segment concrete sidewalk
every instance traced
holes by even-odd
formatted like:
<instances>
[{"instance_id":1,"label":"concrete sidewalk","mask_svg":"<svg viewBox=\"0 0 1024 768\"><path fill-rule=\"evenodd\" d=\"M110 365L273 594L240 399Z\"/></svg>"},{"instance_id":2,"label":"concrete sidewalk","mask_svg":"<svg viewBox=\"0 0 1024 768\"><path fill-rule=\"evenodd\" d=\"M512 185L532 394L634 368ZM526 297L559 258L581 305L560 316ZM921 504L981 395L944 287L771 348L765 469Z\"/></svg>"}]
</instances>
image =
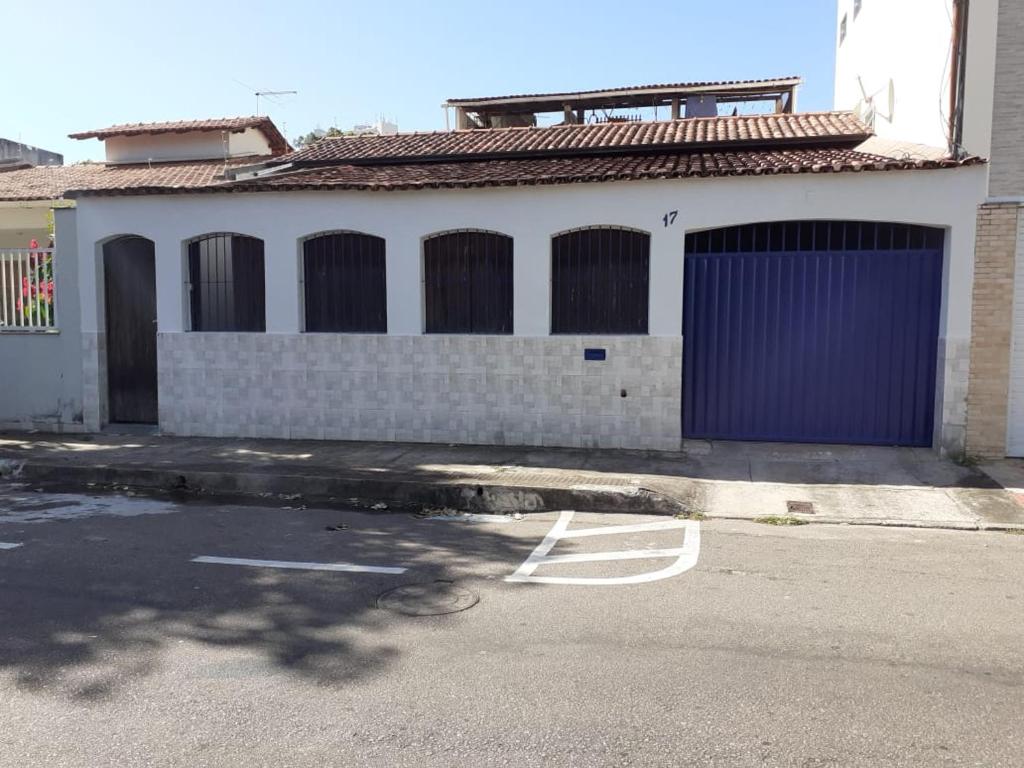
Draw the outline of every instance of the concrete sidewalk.
<instances>
[{"instance_id":1,"label":"concrete sidewalk","mask_svg":"<svg viewBox=\"0 0 1024 768\"><path fill-rule=\"evenodd\" d=\"M970 529L1024 528L1024 505L981 469L959 466L924 449L688 441L679 453L420 444L163 437L130 434L64 435L9 433L0 435L0 462L25 480L77 487L111 485L287 499L292 503L441 507L492 512L570 509L671 514L702 514L708 517L745 519L789 515L809 521Z\"/></svg>"}]
</instances>

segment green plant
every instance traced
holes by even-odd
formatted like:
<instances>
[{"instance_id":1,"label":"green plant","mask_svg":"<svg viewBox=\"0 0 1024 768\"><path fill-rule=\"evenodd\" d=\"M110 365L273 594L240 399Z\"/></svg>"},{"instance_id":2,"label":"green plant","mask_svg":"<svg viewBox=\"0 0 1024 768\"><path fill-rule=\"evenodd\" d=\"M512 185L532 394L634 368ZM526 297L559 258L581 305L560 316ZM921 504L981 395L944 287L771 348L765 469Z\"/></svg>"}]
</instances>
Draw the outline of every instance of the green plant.
<instances>
[{"instance_id":1,"label":"green plant","mask_svg":"<svg viewBox=\"0 0 1024 768\"><path fill-rule=\"evenodd\" d=\"M795 526L808 525L809 521L800 519L789 515L783 516L772 515L755 518L754 522L768 525L779 526Z\"/></svg>"},{"instance_id":2,"label":"green plant","mask_svg":"<svg viewBox=\"0 0 1024 768\"><path fill-rule=\"evenodd\" d=\"M48 318L53 318L54 281L52 252L29 253L27 267L28 274L22 276L19 296L16 301L16 307L30 324L35 323L45 324ZM38 243L33 239L29 248L38 248Z\"/></svg>"},{"instance_id":3,"label":"green plant","mask_svg":"<svg viewBox=\"0 0 1024 768\"><path fill-rule=\"evenodd\" d=\"M705 513L699 510L685 510L674 515L675 519L698 521L706 520L706 516Z\"/></svg>"},{"instance_id":4,"label":"green plant","mask_svg":"<svg viewBox=\"0 0 1024 768\"><path fill-rule=\"evenodd\" d=\"M975 468L980 462L979 458L964 451L949 455L951 460L956 464L962 467L969 468Z\"/></svg>"}]
</instances>

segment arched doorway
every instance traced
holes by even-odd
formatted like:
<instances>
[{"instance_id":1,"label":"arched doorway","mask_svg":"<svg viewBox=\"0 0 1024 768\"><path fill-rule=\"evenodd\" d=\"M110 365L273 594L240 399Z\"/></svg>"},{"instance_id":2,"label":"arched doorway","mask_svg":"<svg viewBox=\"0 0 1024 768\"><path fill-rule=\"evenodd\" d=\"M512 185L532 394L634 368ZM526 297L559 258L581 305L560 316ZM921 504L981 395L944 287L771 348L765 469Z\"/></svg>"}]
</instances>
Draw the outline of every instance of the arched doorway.
<instances>
[{"instance_id":1,"label":"arched doorway","mask_svg":"<svg viewBox=\"0 0 1024 768\"><path fill-rule=\"evenodd\" d=\"M105 300L108 419L111 423L156 424L158 419L157 398L157 329L154 242L140 236L122 236L103 244L103 265Z\"/></svg>"}]
</instances>

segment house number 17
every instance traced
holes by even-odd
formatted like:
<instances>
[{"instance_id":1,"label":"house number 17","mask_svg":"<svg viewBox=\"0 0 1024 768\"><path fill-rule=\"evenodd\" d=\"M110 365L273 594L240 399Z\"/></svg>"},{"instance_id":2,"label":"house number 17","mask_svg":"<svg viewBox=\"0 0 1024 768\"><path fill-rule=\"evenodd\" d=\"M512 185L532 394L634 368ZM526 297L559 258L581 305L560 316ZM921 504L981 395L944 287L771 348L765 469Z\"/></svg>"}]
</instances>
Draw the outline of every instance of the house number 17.
<instances>
[{"instance_id":1,"label":"house number 17","mask_svg":"<svg viewBox=\"0 0 1024 768\"><path fill-rule=\"evenodd\" d=\"M678 214L678 210L674 210L667 213L663 216L663 223L666 228L673 224L676 220Z\"/></svg>"}]
</instances>

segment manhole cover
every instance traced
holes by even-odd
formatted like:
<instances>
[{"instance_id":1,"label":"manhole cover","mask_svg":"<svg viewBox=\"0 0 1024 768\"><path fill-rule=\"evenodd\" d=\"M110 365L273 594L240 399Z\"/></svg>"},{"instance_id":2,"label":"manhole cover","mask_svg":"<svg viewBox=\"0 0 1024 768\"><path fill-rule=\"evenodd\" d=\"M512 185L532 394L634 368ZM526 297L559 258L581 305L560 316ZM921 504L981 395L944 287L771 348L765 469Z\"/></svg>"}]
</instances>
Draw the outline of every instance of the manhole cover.
<instances>
[{"instance_id":1,"label":"manhole cover","mask_svg":"<svg viewBox=\"0 0 1024 768\"><path fill-rule=\"evenodd\" d=\"M447 614L463 611L477 604L479 600L478 595L449 581L437 581L427 584L414 584L402 586L384 592L377 598L377 606L409 616L426 616Z\"/></svg>"}]
</instances>

